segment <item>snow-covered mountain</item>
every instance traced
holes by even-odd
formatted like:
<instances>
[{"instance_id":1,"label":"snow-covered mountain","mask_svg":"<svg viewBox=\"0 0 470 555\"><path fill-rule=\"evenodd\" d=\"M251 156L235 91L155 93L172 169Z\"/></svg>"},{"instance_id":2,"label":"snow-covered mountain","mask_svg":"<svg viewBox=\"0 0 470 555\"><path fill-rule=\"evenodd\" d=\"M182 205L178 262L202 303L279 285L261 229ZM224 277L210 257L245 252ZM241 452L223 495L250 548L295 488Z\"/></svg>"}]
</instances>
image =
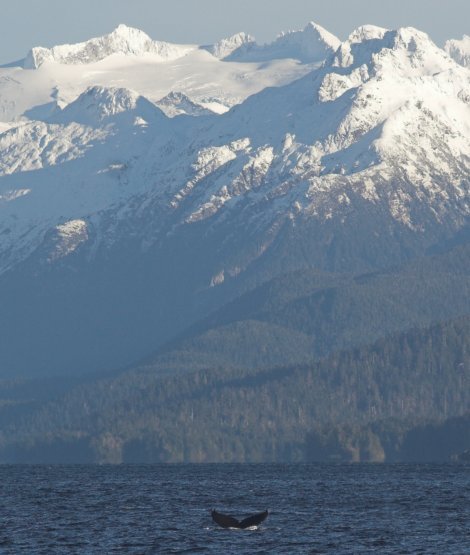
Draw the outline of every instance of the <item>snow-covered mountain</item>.
<instances>
[{"instance_id":1,"label":"snow-covered mountain","mask_svg":"<svg viewBox=\"0 0 470 555\"><path fill-rule=\"evenodd\" d=\"M241 32L220 40L212 45L211 45L204 48L215 57L222 60L227 58L235 53L248 52L252 49L257 48L257 46L255 38L243 32Z\"/></svg>"},{"instance_id":2,"label":"snow-covered mountain","mask_svg":"<svg viewBox=\"0 0 470 555\"><path fill-rule=\"evenodd\" d=\"M111 55L118 54L137 56L148 54L154 55L162 61L173 60L183 56L196 47L183 45L176 45L165 42L155 41L142 31L121 24L110 34L81 43L71 45L67 44L54 47L50 49L39 47L32 48L24 60L23 67L27 69L36 69L47 62L55 62L63 64L88 64L98 62Z\"/></svg>"},{"instance_id":3,"label":"snow-covered mountain","mask_svg":"<svg viewBox=\"0 0 470 555\"><path fill-rule=\"evenodd\" d=\"M454 61L423 33L410 27L392 31L367 25L354 31L321 65L295 81L256 93L223 115L202 113L199 117L168 117L150 99L126 87L91 86L70 102L58 101L42 121L18 121L0 134L0 283L2 363L23 371L32 363L41 372L100 368L131 361L242 290L285 271L305 267L351 271L375 269L394 264L451 238L469 223L470 213L470 71ZM172 94L160 104L170 110L193 101ZM30 352L18 355L19 337L34 336ZM208 56L218 64L234 64L220 61L201 48L196 55ZM21 335L10 323L20 321Z\"/></svg>"},{"instance_id":4,"label":"snow-covered mountain","mask_svg":"<svg viewBox=\"0 0 470 555\"><path fill-rule=\"evenodd\" d=\"M464 35L461 40L451 40L447 41L445 45L445 49L448 53L456 62L465 67L470 67L470 36Z\"/></svg>"},{"instance_id":5,"label":"snow-covered mountain","mask_svg":"<svg viewBox=\"0 0 470 555\"><path fill-rule=\"evenodd\" d=\"M239 33L208 47L207 50L216 57L224 60L249 61L260 61L289 58L296 59L305 63L321 62L334 52L340 44L340 40L316 23L310 22L303 30L284 33L280 35L270 44L258 45L253 37L244 33Z\"/></svg>"},{"instance_id":6,"label":"snow-covered mountain","mask_svg":"<svg viewBox=\"0 0 470 555\"><path fill-rule=\"evenodd\" d=\"M247 60L223 61L230 53L240 45L242 40L248 40L244 34L224 40L210 47L194 45L179 45L154 40L140 30L121 25L110 34L78 44L57 46L50 49L38 47L32 49L18 67L6 66L0 69L0 121L7 122L25 117L34 120L47 118L57 106L62 107L75 99L86 89L93 86L130 88L155 103L172 93L186 95L191 102L218 113L226 111L232 106L266 87L284 85L306 74L323 60L322 52L327 52L314 33L299 33L303 37L298 48L276 48L271 51L267 50L260 60ZM316 52L314 59L305 61L302 56L309 49ZM203 111L197 113L191 108L192 115L200 115ZM181 102L177 112L183 112Z\"/></svg>"}]
</instances>

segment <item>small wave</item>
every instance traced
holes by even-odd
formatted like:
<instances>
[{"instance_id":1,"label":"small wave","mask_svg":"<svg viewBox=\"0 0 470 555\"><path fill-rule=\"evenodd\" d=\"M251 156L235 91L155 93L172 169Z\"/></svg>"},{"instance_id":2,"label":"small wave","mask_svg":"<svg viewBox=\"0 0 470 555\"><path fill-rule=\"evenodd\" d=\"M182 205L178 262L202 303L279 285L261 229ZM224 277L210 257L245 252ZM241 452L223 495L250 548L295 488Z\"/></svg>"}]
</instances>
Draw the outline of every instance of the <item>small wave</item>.
<instances>
[{"instance_id":1,"label":"small wave","mask_svg":"<svg viewBox=\"0 0 470 555\"><path fill-rule=\"evenodd\" d=\"M225 530L236 531L242 531L240 532L247 531L255 531L259 529L259 527L257 526L252 526L245 528L233 527L229 527L225 528ZM217 529L219 529L218 527Z\"/></svg>"}]
</instances>

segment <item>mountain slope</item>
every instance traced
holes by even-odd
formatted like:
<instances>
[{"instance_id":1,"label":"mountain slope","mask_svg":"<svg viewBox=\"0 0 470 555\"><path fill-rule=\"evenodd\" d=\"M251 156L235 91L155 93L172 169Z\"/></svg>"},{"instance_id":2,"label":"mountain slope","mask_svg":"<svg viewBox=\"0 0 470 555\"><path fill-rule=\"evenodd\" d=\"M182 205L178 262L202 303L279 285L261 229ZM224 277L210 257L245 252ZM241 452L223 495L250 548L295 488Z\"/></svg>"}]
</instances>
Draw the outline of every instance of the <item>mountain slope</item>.
<instances>
[{"instance_id":1,"label":"mountain slope","mask_svg":"<svg viewBox=\"0 0 470 555\"><path fill-rule=\"evenodd\" d=\"M167 212L173 227L206 221L211 227L222 226L237 212L240 201L244 201L244 220L255 219L262 245L270 240L265 236L293 220L324 225L330 220L348 221L370 213L369 220L376 216L419 238L437 228L448 232L459 229L469 214L468 162L470 127L469 106L463 93L470 85L469 72L452 63L423 33L407 29L396 32L367 28L352 34L325 67L288 86L269 90L254 96L224 117L200 121L183 120L171 125L160 117L158 124L148 126L146 148L133 138L135 120L119 130L135 148L135 154L119 161L126 169L125 178L146 193L145 206ZM59 146L62 156L54 159L44 155L45 135L56 130L36 131L38 124L26 124L7 132L0 153L3 163L3 173L8 175L52 165L63 171L67 161L82 156L82 152L75 153L73 139ZM83 95L60 113L78 112L63 123L68 124L72 121L101 129L103 141L115 135L95 113L91 120ZM25 132L36 152L34 164L23 153ZM103 99L94 98L91 103L97 106L104 101L105 89L100 88ZM95 144L88 143L90 153L81 162L94 155ZM14 197L27 189L8 190ZM116 91L111 88L108 97L116 100ZM51 123L60 122L59 115L48 119ZM393 100L387 93L393 85ZM263 218L255 216L262 210ZM29 202L27 193L22 201Z\"/></svg>"},{"instance_id":2,"label":"mountain slope","mask_svg":"<svg viewBox=\"0 0 470 555\"><path fill-rule=\"evenodd\" d=\"M40 122L23 122L0 134L0 270L1 331L5 345L0 351L4 372L74 372L114 367L144 356L217 308L257 285L290 271L312 268L324 271L358 273L389 268L452 241L467 225L470 212L470 72L433 44L425 34L410 28L394 31L368 26L357 29L321 66L295 82L262 91L222 115L169 118L139 94L122 88L93 87ZM21 349L21 337L31 337L31 352ZM199 50L196 55L210 57L219 63L209 52ZM21 334L10 326L17 321Z\"/></svg>"},{"instance_id":3,"label":"mountain slope","mask_svg":"<svg viewBox=\"0 0 470 555\"><path fill-rule=\"evenodd\" d=\"M165 358L176 356L181 352L217 354L227 365L260 367L296 363L311 357L317 358L339 350L360 346L401 330L424 326L458 316L470 314L470 245L466 244L439 255L423 257L394 270L361 275L321 274L313 270L304 270L282 275L244 294L194 326L164 348ZM161 354L153 359L149 357L145 362L145 367L159 372ZM279 332L282 326L284 338Z\"/></svg>"}]
</instances>

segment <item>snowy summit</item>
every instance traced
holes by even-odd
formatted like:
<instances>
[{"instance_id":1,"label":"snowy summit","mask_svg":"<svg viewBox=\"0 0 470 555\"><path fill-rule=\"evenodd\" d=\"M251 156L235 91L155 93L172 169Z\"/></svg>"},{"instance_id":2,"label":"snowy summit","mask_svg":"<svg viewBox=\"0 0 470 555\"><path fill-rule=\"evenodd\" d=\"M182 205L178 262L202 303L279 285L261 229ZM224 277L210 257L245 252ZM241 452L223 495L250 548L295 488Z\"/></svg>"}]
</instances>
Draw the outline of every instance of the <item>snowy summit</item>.
<instances>
[{"instance_id":1,"label":"snowy summit","mask_svg":"<svg viewBox=\"0 0 470 555\"><path fill-rule=\"evenodd\" d=\"M67 44L56 46L50 49L39 47L35 47L29 52L24 61L24 69L36 69L47 62L55 62L65 64L88 64L100 61L113 54L120 54L136 56L147 54L154 54L162 60L172 60L180 57L189 51L191 47L171 44L166 42L154 41L143 31L121 24L111 33L102 37L92 39L85 42L71 45Z\"/></svg>"},{"instance_id":2,"label":"snowy summit","mask_svg":"<svg viewBox=\"0 0 470 555\"><path fill-rule=\"evenodd\" d=\"M314 22L310 22L303 30L284 33L280 34L273 42L259 46L254 38L244 33L239 33L227 39L222 40L207 49L215 57L226 60L252 62L274 59L296 59L304 63L320 62L337 49L340 43L339 39Z\"/></svg>"}]
</instances>

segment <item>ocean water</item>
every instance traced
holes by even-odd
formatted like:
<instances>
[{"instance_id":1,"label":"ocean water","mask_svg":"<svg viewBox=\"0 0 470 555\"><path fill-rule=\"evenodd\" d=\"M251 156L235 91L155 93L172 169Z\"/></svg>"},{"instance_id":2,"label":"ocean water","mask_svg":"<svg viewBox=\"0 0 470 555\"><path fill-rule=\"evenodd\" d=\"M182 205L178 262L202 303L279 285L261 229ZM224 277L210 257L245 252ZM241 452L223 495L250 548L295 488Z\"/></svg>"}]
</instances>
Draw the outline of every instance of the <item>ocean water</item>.
<instances>
[{"instance_id":1,"label":"ocean water","mask_svg":"<svg viewBox=\"0 0 470 555\"><path fill-rule=\"evenodd\" d=\"M363 554L368 553L433 554L446 555L470 553L470 465L328 465L316 464L282 465L215 465L47 466L0 466L0 554L169 554L173 553L244 554ZM225 530L211 522L210 508L241 517L269 508L269 518L256 530Z\"/></svg>"}]
</instances>

